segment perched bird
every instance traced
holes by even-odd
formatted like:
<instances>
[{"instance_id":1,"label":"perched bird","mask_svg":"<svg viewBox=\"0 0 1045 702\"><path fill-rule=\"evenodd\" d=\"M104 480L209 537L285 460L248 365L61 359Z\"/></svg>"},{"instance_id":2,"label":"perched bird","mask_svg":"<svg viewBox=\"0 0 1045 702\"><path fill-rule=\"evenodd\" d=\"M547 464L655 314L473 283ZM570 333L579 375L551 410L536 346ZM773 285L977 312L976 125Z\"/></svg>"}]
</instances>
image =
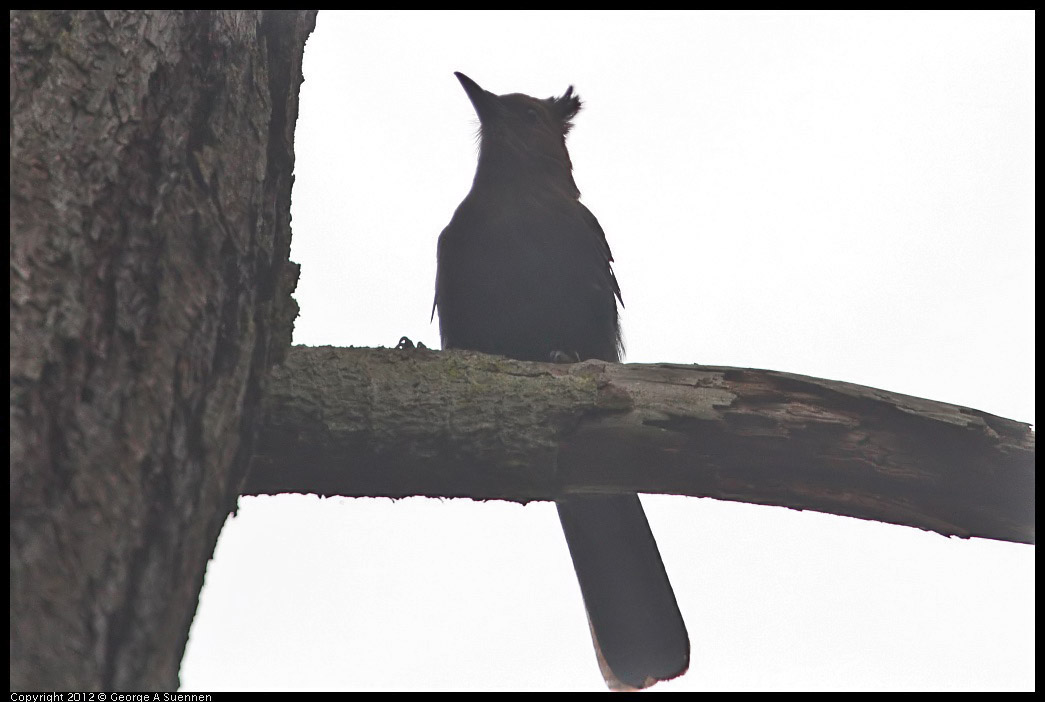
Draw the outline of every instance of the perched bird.
<instances>
[{"instance_id":1,"label":"perched bird","mask_svg":"<svg viewBox=\"0 0 1045 702\"><path fill-rule=\"evenodd\" d=\"M439 237L435 301L443 347L474 350L523 360L565 362L595 359L619 362L622 348L616 301L623 303L611 265L612 256L602 228L593 214L581 202L564 140L582 103L571 87L560 97L540 99L521 94L494 95L461 73L455 73L478 115L480 126L478 165L471 189ZM578 578L601 671L611 689L639 689L684 673L689 665L689 636L637 494L570 494L555 500Z\"/></svg>"}]
</instances>

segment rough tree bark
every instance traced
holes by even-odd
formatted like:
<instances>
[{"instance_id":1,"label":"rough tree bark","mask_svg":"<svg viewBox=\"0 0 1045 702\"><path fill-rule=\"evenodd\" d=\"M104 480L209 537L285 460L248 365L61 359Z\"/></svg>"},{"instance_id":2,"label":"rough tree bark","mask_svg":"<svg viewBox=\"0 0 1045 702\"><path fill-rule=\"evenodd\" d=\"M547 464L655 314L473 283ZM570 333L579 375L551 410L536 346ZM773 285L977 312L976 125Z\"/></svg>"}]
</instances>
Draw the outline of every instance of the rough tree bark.
<instances>
[{"instance_id":1,"label":"rough tree bark","mask_svg":"<svg viewBox=\"0 0 1045 702\"><path fill-rule=\"evenodd\" d=\"M771 371L671 364L623 365L594 361L577 364L529 363L475 353L416 350L314 348L295 346L272 376L261 440L245 493L311 492L328 495L401 497L411 495L517 500L550 499L563 490L663 492L807 509L911 526L948 534L1034 543L1034 434L1029 425L974 410L858 385Z\"/></svg>"},{"instance_id":2,"label":"rough tree bark","mask_svg":"<svg viewBox=\"0 0 1045 702\"><path fill-rule=\"evenodd\" d=\"M11 689L108 690L177 688L180 661L206 566L226 515L234 508L252 451L258 406L268 368L289 346L297 270L288 263L294 128L304 43L315 24L315 12L17 11L11 12L11 444Z\"/></svg>"}]
</instances>

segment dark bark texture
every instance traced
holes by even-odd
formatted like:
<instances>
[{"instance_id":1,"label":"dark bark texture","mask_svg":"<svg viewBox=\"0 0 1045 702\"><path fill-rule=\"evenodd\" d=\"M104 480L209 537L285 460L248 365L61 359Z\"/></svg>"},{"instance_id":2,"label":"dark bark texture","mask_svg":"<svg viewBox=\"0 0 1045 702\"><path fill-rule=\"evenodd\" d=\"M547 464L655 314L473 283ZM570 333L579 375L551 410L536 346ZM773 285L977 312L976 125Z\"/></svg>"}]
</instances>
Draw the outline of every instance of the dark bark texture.
<instances>
[{"instance_id":1,"label":"dark bark texture","mask_svg":"<svg viewBox=\"0 0 1045 702\"><path fill-rule=\"evenodd\" d=\"M11 436L10 629L12 689L85 690L176 689L181 658L206 566L225 516L233 509L247 470L267 368L285 353L296 309L290 297L297 269L288 263L294 128L304 43L315 22L314 12L14 11L10 14L11 82Z\"/></svg>"},{"instance_id":2,"label":"dark bark texture","mask_svg":"<svg viewBox=\"0 0 1045 702\"><path fill-rule=\"evenodd\" d=\"M668 364L624 365L595 361L576 364L529 363L469 352L294 347L271 378L264 427L246 493L308 492L329 495L401 497L411 495L526 501L551 498L568 491L672 493L806 509L911 526L957 536L1034 543L1034 434L1029 425L971 409L848 383L765 370Z\"/></svg>"}]
</instances>

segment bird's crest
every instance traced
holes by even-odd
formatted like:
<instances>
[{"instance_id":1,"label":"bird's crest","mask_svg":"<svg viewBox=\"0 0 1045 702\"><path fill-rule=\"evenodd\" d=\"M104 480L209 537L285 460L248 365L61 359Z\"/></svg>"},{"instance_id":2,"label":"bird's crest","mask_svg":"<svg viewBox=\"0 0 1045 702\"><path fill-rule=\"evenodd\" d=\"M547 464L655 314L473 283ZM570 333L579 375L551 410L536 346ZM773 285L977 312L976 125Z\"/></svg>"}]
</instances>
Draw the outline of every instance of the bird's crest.
<instances>
[{"instance_id":1,"label":"bird's crest","mask_svg":"<svg viewBox=\"0 0 1045 702\"><path fill-rule=\"evenodd\" d=\"M579 97L573 92L575 88L571 85L563 95L558 97L554 96L546 99L551 111L559 118L563 125L563 133L566 134L573 126L572 120L582 108L583 104Z\"/></svg>"}]
</instances>

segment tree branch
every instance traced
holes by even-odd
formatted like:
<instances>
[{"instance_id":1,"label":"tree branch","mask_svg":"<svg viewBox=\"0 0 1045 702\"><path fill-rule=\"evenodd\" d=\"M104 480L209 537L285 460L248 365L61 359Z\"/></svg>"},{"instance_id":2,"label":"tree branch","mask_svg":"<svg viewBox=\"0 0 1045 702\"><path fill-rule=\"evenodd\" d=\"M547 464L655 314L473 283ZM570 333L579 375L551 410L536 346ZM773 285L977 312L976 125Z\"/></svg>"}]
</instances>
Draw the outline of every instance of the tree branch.
<instances>
[{"instance_id":1,"label":"tree branch","mask_svg":"<svg viewBox=\"0 0 1045 702\"><path fill-rule=\"evenodd\" d=\"M842 382L764 370L672 364L624 365L595 361L566 365L521 362L477 353L296 346L270 379L264 428L244 495L302 492L326 495L402 497L412 495L524 501L550 499L564 491L627 491L680 494L812 510L917 527L951 535L1034 543L1034 434L1029 425L966 408Z\"/></svg>"}]
</instances>

